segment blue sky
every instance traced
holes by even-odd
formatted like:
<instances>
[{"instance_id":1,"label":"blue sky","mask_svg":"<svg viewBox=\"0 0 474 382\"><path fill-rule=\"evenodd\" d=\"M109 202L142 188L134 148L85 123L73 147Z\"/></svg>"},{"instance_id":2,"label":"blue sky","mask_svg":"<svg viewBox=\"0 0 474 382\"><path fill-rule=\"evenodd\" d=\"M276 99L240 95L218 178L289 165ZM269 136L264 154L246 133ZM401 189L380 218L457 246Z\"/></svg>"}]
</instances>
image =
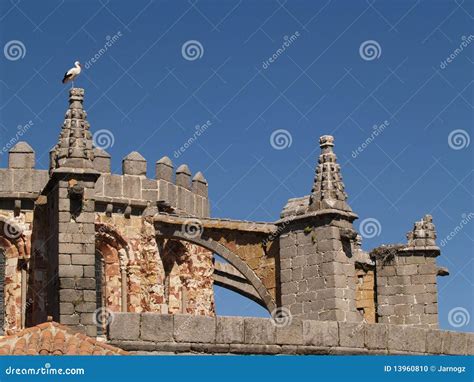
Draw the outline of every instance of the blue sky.
<instances>
[{"instance_id":1,"label":"blue sky","mask_svg":"<svg viewBox=\"0 0 474 382\"><path fill-rule=\"evenodd\" d=\"M457 233L443 248L438 263L449 268L452 275L439 279L440 322L443 329L474 330L474 316L467 325L450 324L449 313L465 309L473 317L473 222L462 223L463 217L473 213L472 133L473 119L473 2L463 1L204 1L15 1L1 2L1 46L5 48L0 60L0 129L2 146L16 134L17 126L33 122L24 137L35 148L40 168L47 168L49 148L56 142L66 105L68 87L61 84L62 75L77 60L89 64L75 84L86 89L86 107L93 132L105 129L113 135L113 145L106 150L112 154L114 171L119 173L123 156L136 149L148 160L148 176L153 177L154 161L168 154L176 165L187 163L193 173L202 170L209 182L213 216L266 221L275 221L288 198L309 194L319 149L318 138L324 134L333 134L351 207L360 217L355 226L368 217L378 220L377 236L364 238L365 250L383 243L405 242L405 234L426 212L433 215L440 242L456 229ZM259 307L219 288L216 295L218 313L257 315L265 314ZM172 155L194 134L195 126L211 121L205 132L177 158ZM357 155L352 153L386 120L384 131ZM189 42L198 50L183 54L182 46ZM286 139L271 141L272 134L283 134ZM0 155L0 166L7 166L6 155ZM99 53L108 41L107 52ZM277 53L286 40L286 48ZM96 63L89 62L97 54Z\"/></svg>"}]
</instances>

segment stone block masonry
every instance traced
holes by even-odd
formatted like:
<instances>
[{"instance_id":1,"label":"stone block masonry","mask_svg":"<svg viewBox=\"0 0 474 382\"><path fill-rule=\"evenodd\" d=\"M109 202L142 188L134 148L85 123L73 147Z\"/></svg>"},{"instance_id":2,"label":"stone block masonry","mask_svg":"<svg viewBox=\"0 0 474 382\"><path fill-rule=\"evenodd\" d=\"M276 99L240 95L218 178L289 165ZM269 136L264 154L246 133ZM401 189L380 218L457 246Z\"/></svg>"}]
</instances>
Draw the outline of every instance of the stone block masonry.
<instances>
[{"instance_id":1,"label":"stone block masonry","mask_svg":"<svg viewBox=\"0 0 474 382\"><path fill-rule=\"evenodd\" d=\"M416 223L412 232L408 233L408 245L388 246L383 246L373 250L371 255L375 258L376 266L377 314L379 322L384 323L434 328L438 328L438 313L437 282L438 268L436 264L436 258L440 253L439 248L435 246L435 233L431 215L427 215L421 221Z\"/></svg>"},{"instance_id":2,"label":"stone block masonry","mask_svg":"<svg viewBox=\"0 0 474 382\"><path fill-rule=\"evenodd\" d=\"M364 317L356 310L356 283L355 264L351 241L355 241L356 233L352 226L352 222L357 216L351 210L347 203L339 167L333 149L333 137L323 136L320 140L321 152L311 196L305 209L293 209L285 207L283 217L278 223L280 232L281 305L288 310L294 317L327 320L355 322L361 321Z\"/></svg>"},{"instance_id":3,"label":"stone block masonry","mask_svg":"<svg viewBox=\"0 0 474 382\"><path fill-rule=\"evenodd\" d=\"M234 317L204 317L189 315L164 315L149 313L116 313L109 329L109 343L137 354L191 354L195 353L218 354L405 354L440 354L463 355L474 354L474 333L462 333L397 325L354 323L312 320L292 320L288 325L281 327L271 319Z\"/></svg>"},{"instance_id":4,"label":"stone block masonry","mask_svg":"<svg viewBox=\"0 0 474 382\"><path fill-rule=\"evenodd\" d=\"M4 301L3 332L12 335L22 328L45 322L48 316L90 336L109 335L109 341L137 353L282 354L472 354L473 334L438 331L437 277L449 272L436 266L436 258L440 253L432 217L428 215L415 224L406 244L382 246L369 253L362 250L361 238L352 224L358 216L351 209L334 149L334 137L326 135L319 138L320 151L310 195L288 200L278 220L273 223L210 218L208 182L200 171L193 175L187 165L175 166L167 156L156 162L154 175L147 178L147 160L134 150L122 160L122 174L111 174L111 156L94 143L83 105L84 90L73 87L57 143L50 151L50 170L35 169L35 152L26 142L20 142L9 151L8 169L0 169L0 284L0 301ZM213 285L224 287L251 299L287 324L268 319L237 317L215 317ZM109 321L95 312L105 312L113 315L109 333L98 321ZM218 262L214 255L224 259L227 263Z\"/></svg>"}]
</instances>

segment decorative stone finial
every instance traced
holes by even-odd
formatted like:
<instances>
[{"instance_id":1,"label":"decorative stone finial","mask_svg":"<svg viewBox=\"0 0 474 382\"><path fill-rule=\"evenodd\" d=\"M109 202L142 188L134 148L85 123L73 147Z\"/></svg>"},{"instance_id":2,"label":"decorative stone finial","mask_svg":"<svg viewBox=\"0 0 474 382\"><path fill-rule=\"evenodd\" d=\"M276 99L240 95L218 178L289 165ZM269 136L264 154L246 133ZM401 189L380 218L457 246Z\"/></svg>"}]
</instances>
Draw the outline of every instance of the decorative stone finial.
<instances>
[{"instance_id":1,"label":"decorative stone finial","mask_svg":"<svg viewBox=\"0 0 474 382\"><path fill-rule=\"evenodd\" d=\"M319 141L321 150L315 176L314 183L310 197L308 211L311 212L328 209L334 209L349 212L353 212L346 202L347 198L344 188L340 171L340 166L337 162L337 158L333 151L334 141L334 137L329 135L325 135L320 137Z\"/></svg>"},{"instance_id":2,"label":"decorative stone finial","mask_svg":"<svg viewBox=\"0 0 474 382\"><path fill-rule=\"evenodd\" d=\"M86 119L87 115L83 107L84 89L78 88L72 88L69 92L69 107L66 112L64 121L59 138L58 142L51 152L51 170L58 168L71 168L75 169L79 168L88 169L93 169L93 157L92 136L89 130L90 126Z\"/></svg>"},{"instance_id":3,"label":"decorative stone finial","mask_svg":"<svg viewBox=\"0 0 474 382\"><path fill-rule=\"evenodd\" d=\"M433 219L431 215L426 215L419 221L415 222L413 230L407 233L408 245L410 247L431 247L436 246L436 232L435 227L433 223Z\"/></svg>"}]
</instances>

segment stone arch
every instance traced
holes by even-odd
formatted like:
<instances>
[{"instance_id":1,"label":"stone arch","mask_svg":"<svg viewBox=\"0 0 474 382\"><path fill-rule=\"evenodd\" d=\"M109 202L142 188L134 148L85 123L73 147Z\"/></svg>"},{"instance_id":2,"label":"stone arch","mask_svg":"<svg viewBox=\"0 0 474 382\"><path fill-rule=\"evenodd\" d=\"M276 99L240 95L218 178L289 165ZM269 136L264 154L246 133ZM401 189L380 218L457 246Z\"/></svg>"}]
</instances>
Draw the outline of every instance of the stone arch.
<instances>
[{"instance_id":1,"label":"stone arch","mask_svg":"<svg viewBox=\"0 0 474 382\"><path fill-rule=\"evenodd\" d=\"M127 242L119 232L113 227L107 224L101 223L95 223L96 239L96 261L95 268L97 286L96 291L97 302L98 308L104 306L113 311L128 311L127 300L127 269L129 258L129 250Z\"/></svg>"},{"instance_id":2,"label":"stone arch","mask_svg":"<svg viewBox=\"0 0 474 382\"><path fill-rule=\"evenodd\" d=\"M224 245L212 239L201 236L196 237L192 237L192 235L187 235L179 230L171 230L168 232L165 230L161 230L156 233L157 238L165 238L186 241L202 247L216 254L226 260L240 272L256 290L262 301L265 308L271 313L276 309L276 304L269 292L251 268L239 257Z\"/></svg>"}]
</instances>

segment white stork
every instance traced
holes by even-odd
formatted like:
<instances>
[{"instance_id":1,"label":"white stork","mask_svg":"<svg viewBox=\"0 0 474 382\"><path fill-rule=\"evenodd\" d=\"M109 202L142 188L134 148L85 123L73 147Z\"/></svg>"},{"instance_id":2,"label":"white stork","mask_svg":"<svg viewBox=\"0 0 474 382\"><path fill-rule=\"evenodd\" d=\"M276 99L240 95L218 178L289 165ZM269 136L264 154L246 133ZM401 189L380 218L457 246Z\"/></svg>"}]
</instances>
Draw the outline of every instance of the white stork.
<instances>
[{"instance_id":1,"label":"white stork","mask_svg":"<svg viewBox=\"0 0 474 382\"><path fill-rule=\"evenodd\" d=\"M72 80L72 84L71 88L74 87L74 80L81 72L81 65L79 61L77 61L73 64L76 66L70 69L66 72L62 81L63 84L68 82Z\"/></svg>"}]
</instances>

